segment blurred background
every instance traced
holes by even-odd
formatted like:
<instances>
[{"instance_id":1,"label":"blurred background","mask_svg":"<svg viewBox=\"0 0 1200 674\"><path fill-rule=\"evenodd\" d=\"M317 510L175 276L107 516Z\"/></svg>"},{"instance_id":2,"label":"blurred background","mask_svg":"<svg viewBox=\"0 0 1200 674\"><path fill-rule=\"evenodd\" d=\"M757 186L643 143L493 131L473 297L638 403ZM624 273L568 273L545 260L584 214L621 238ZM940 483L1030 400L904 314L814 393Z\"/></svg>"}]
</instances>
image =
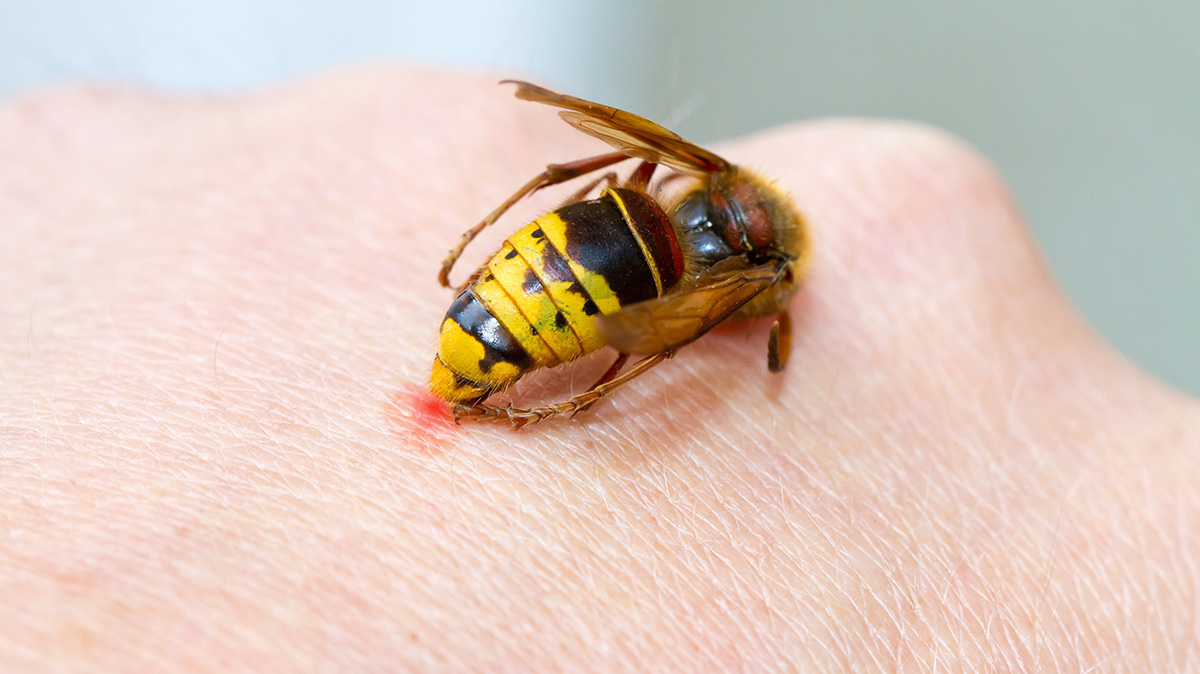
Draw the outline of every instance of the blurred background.
<instances>
[{"instance_id":1,"label":"blurred background","mask_svg":"<svg viewBox=\"0 0 1200 674\"><path fill-rule=\"evenodd\" d=\"M855 3L836 1L753 3L675 0L650 4L621 0L561 2L528 0L457 2L291 0L254 2L158 0L0 0L0 98L65 80L120 82L186 92L226 92L258 87L352 62L395 61L474 69L530 78L651 117L700 142L716 141L805 117L854 115L911 118L943 127L981 149L1008 179L1059 281L1094 325L1124 353L1167 382L1200 395L1200 42L1200 2L1148 3L1121 2Z\"/></svg>"}]
</instances>

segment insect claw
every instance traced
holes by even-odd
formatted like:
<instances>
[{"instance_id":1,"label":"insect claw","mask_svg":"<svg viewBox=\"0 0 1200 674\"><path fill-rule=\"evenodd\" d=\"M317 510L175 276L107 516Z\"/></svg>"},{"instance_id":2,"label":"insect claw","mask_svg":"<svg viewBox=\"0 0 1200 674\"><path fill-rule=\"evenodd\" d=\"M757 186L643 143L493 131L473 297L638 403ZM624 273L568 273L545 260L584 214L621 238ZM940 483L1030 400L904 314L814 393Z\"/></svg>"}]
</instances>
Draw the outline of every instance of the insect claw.
<instances>
[{"instance_id":1,"label":"insect claw","mask_svg":"<svg viewBox=\"0 0 1200 674\"><path fill-rule=\"evenodd\" d=\"M596 399L583 403L579 405L569 414L569 418L573 419L577 415L590 409L600 398L596 398Z\"/></svg>"}]
</instances>

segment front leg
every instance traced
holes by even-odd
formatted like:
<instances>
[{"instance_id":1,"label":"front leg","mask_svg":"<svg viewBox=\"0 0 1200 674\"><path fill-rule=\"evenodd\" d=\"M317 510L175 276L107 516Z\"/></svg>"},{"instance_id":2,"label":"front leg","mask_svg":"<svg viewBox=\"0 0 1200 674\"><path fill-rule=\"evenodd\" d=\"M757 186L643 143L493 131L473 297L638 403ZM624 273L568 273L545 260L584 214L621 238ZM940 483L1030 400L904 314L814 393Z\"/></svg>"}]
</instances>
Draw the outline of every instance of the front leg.
<instances>
[{"instance_id":1,"label":"front leg","mask_svg":"<svg viewBox=\"0 0 1200 674\"><path fill-rule=\"evenodd\" d=\"M785 368L790 356L792 336L792 326L789 313L785 310L779 313L771 327L768 345L768 367L771 372L776 373L780 372Z\"/></svg>"}]
</instances>

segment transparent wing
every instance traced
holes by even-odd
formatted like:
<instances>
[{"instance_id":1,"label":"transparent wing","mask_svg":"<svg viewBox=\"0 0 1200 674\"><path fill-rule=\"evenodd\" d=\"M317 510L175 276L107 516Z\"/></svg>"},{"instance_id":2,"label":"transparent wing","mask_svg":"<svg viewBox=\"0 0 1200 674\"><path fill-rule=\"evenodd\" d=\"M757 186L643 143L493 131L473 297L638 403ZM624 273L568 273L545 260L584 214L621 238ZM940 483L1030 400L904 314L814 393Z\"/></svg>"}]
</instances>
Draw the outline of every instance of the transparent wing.
<instances>
[{"instance_id":1,"label":"transparent wing","mask_svg":"<svg viewBox=\"0 0 1200 674\"><path fill-rule=\"evenodd\" d=\"M727 171L732 167L726 160L684 139L667 129L640 116L611 107L551 91L524 81L505 80L504 83L517 84L516 96L520 99L563 108L559 115L578 130L604 141L621 152L638 159L667 165L686 173L701 174Z\"/></svg>"},{"instance_id":2,"label":"transparent wing","mask_svg":"<svg viewBox=\"0 0 1200 674\"><path fill-rule=\"evenodd\" d=\"M726 319L754 297L782 280L786 276L787 265L771 263L749 269L718 274L702 280L699 285L655 299L631 305L614 314L598 317L598 329L609 345L624 353L652 354L678 348L698 338Z\"/></svg>"}]
</instances>

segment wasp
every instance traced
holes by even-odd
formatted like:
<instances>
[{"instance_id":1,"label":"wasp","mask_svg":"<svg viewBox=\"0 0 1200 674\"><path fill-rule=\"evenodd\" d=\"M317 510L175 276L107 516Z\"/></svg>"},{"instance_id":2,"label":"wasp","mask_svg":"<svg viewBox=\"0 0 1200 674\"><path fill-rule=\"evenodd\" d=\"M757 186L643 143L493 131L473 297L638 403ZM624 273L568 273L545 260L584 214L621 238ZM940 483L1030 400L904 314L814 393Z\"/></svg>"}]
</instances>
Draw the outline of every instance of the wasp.
<instances>
[{"instance_id":1,"label":"wasp","mask_svg":"<svg viewBox=\"0 0 1200 674\"><path fill-rule=\"evenodd\" d=\"M451 287L448 275L468 244L520 200L543 188L580 178L633 158L639 163L624 181L611 171L581 187L563 206L533 221L506 239L497 252L462 284L443 321L430 380L431 392L454 405L455 418L508 421L515 428L551 417L576 414L664 361L726 319L775 315L768 339L768 367L773 373L783 370L790 352L791 326L787 306L806 270L810 249L806 223L790 199L764 179L638 115L512 80L517 98L561 108L559 115L575 129L606 142L616 151L563 164L550 164L466 233L444 260L438 278L443 287ZM485 401L531 371L572 361L607 346L619 352L613 364L588 391L557 403L531 408L489 405ZM644 356L622 374L631 353ZM652 184L659 165L672 172ZM666 190L666 182L687 181L680 189Z\"/></svg>"}]
</instances>

